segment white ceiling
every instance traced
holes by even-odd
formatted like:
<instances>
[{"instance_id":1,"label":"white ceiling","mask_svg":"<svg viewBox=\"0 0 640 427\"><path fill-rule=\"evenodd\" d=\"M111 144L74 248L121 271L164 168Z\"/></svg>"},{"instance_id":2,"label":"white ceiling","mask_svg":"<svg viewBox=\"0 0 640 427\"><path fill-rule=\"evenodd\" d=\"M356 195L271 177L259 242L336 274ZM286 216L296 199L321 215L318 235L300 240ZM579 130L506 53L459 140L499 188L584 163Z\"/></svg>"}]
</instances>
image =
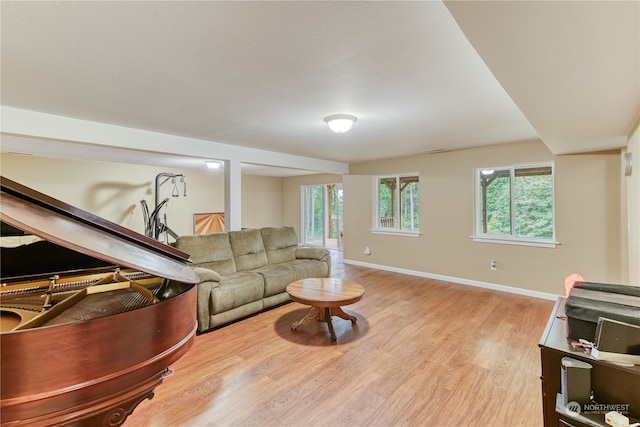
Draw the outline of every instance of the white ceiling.
<instances>
[{"instance_id":1,"label":"white ceiling","mask_svg":"<svg viewBox=\"0 0 640 427\"><path fill-rule=\"evenodd\" d=\"M46 130L38 129L38 120L16 122L13 114L2 114L2 152L20 152L40 155L181 166L213 157L223 146L244 147L295 156L267 164L295 167L301 157L306 171L329 171L322 160L342 164L419 153L541 138L556 155L624 147L635 120L640 116L640 1L496 1L353 2L349 1L289 2L255 1L149 2L23 2L1 1L1 103L5 110L47 113L61 118ZM73 124L63 118L113 125L124 132L129 128L131 139L74 140ZM332 134L322 118L339 112L359 117L350 133ZM135 141L134 135L141 130L176 138L174 143L156 150ZM278 172L257 172L285 176L306 172L290 169ZM245 163L261 163L259 152Z\"/></svg>"}]
</instances>

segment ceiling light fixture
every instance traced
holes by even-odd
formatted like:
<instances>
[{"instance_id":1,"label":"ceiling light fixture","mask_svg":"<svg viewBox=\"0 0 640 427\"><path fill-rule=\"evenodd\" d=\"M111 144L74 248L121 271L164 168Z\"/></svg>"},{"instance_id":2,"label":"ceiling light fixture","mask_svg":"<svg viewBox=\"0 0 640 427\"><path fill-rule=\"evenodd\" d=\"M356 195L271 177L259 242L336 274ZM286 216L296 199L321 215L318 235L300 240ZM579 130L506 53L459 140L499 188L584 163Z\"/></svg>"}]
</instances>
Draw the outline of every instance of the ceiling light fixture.
<instances>
[{"instance_id":1,"label":"ceiling light fixture","mask_svg":"<svg viewBox=\"0 0 640 427\"><path fill-rule=\"evenodd\" d=\"M354 116L341 114L329 116L324 119L327 124L332 131L338 133L344 133L350 130L354 122L358 119Z\"/></svg>"},{"instance_id":2,"label":"ceiling light fixture","mask_svg":"<svg viewBox=\"0 0 640 427\"><path fill-rule=\"evenodd\" d=\"M220 162L216 161L206 161L206 166L211 169L216 169L220 168L221 164Z\"/></svg>"}]
</instances>

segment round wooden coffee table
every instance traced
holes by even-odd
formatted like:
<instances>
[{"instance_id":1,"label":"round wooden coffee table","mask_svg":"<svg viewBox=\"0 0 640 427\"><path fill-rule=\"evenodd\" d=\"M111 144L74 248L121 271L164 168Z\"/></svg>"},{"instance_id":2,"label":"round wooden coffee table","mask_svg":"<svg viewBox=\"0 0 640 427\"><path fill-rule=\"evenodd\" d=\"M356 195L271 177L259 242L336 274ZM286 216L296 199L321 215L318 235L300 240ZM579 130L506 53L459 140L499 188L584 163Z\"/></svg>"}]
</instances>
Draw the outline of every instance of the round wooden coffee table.
<instances>
[{"instance_id":1,"label":"round wooden coffee table","mask_svg":"<svg viewBox=\"0 0 640 427\"><path fill-rule=\"evenodd\" d=\"M331 316L337 316L355 323L357 318L346 313L342 310L341 306L352 304L360 301L364 293L364 288L359 284L348 280L336 278L309 278L292 282L287 286L286 290L292 300L306 305L310 305L311 307L307 314L299 321L291 325L292 330L297 330L298 327L308 324L311 320L315 318L320 321L327 323L330 333L332 341L336 341L336 337L331 320Z\"/></svg>"}]
</instances>

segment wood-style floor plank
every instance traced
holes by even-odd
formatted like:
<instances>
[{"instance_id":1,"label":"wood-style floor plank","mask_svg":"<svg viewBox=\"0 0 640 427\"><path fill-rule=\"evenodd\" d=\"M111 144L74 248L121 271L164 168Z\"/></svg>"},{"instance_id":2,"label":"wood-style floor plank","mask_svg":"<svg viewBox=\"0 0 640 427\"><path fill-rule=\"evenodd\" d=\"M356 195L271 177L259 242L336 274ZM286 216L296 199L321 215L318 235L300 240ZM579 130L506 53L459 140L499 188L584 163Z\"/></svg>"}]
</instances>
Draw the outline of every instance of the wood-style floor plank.
<instances>
[{"instance_id":1,"label":"wood-style floor plank","mask_svg":"<svg viewBox=\"0 0 640 427\"><path fill-rule=\"evenodd\" d=\"M338 318L333 320L338 342L331 343L326 325L314 321L292 332L290 325L304 316L309 307L296 303L290 303L197 336L193 348L173 366L174 374L158 387L152 400L142 402L126 422L127 427L206 426L456 426L509 426L538 427L542 425L539 341L554 302L440 281L342 264L338 252L334 252L333 276L355 281L366 287L362 301L343 308L358 318L357 324Z\"/></svg>"}]
</instances>

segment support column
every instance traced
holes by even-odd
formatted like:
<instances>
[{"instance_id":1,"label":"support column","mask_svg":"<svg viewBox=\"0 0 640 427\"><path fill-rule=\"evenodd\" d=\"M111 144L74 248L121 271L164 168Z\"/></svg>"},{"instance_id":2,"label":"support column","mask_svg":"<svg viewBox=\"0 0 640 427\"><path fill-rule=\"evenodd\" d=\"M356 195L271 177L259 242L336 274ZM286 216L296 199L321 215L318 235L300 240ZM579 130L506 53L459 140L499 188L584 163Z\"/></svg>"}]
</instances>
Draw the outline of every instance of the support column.
<instances>
[{"instance_id":1,"label":"support column","mask_svg":"<svg viewBox=\"0 0 640 427\"><path fill-rule=\"evenodd\" d=\"M234 231L241 230L242 226L241 197L241 162L237 160L224 160L225 191L225 231Z\"/></svg>"}]
</instances>

